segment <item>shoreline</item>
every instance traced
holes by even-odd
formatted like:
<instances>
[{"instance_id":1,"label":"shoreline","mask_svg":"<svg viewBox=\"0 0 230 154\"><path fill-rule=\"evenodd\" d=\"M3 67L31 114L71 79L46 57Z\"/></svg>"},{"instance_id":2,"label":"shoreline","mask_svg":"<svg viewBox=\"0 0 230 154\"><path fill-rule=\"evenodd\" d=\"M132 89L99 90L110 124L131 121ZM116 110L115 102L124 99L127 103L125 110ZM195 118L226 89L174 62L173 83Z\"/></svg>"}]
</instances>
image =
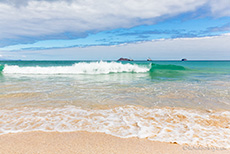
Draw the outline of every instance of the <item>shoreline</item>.
<instances>
[{"instance_id":1,"label":"shoreline","mask_svg":"<svg viewBox=\"0 0 230 154\"><path fill-rule=\"evenodd\" d=\"M205 153L226 154L230 152L229 149L208 148L206 147L201 148L197 147L160 142L152 141L146 139L132 138L121 138L110 135L103 133L95 133L82 131L70 132L46 132L36 131L34 132L13 133L0 135L0 154L4 154L5 153L9 154L30 153L40 153L45 154L56 153L60 153L77 154L75 153L84 154L126 154L131 153L140 154L144 153L145 154L164 153L171 154L175 153L180 154L186 153L190 154Z\"/></svg>"}]
</instances>

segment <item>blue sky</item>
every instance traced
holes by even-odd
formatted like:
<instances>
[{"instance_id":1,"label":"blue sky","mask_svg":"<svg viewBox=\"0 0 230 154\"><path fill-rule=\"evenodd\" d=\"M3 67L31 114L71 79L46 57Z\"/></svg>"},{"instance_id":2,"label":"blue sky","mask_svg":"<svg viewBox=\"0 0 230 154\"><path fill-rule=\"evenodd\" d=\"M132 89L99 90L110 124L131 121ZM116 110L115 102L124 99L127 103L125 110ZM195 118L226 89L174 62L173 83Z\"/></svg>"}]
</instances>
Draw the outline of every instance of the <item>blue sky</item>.
<instances>
[{"instance_id":1,"label":"blue sky","mask_svg":"<svg viewBox=\"0 0 230 154\"><path fill-rule=\"evenodd\" d=\"M132 57L138 59L144 59L147 57L155 57L155 59L178 59L185 56L191 59L200 59L202 55L202 59L230 59L230 52L228 42L230 42L230 0L145 0L141 1L133 0L122 1L102 0L95 1L87 0L83 1L71 0L23 0L19 2L15 0L10 1L4 0L0 2L1 15L0 16L0 59L23 59L27 60L58 59L67 59L71 60L78 59L99 59L117 59L122 56ZM197 47L190 51L184 46L185 42L191 46ZM156 48L150 53L150 46ZM179 40L183 40L183 44L178 44ZM199 39L200 43L193 41ZM209 49L209 44L214 47ZM204 51L208 54L202 54ZM222 46L218 47L221 42ZM168 44L171 40L172 43ZM106 52L102 51L106 49Z\"/></svg>"}]
</instances>

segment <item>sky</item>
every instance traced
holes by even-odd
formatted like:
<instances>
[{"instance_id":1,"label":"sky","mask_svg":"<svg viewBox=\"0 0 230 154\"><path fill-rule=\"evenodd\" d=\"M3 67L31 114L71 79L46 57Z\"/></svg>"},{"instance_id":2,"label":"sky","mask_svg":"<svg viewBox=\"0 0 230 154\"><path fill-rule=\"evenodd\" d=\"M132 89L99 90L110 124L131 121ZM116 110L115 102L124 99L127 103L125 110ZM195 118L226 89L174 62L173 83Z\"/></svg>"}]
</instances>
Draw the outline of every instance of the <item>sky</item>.
<instances>
[{"instance_id":1,"label":"sky","mask_svg":"<svg viewBox=\"0 0 230 154\"><path fill-rule=\"evenodd\" d=\"M141 60L146 60L149 56L154 60L177 60L183 58L198 60L230 60L230 0L136 0L52 0L0 0L0 59L42 60L115 60L124 57Z\"/></svg>"}]
</instances>

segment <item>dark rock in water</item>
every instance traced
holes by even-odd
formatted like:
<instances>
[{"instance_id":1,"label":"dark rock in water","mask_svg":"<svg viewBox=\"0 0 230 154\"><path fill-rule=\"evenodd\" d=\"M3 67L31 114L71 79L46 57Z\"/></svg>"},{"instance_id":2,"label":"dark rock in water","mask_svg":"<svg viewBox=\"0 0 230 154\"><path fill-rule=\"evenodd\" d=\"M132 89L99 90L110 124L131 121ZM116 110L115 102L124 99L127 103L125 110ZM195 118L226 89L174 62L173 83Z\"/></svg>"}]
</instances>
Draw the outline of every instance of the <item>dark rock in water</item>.
<instances>
[{"instance_id":1,"label":"dark rock in water","mask_svg":"<svg viewBox=\"0 0 230 154\"><path fill-rule=\"evenodd\" d=\"M131 59L125 58L122 58L118 59L118 61L134 61Z\"/></svg>"},{"instance_id":2,"label":"dark rock in water","mask_svg":"<svg viewBox=\"0 0 230 154\"><path fill-rule=\"evenodd\" d=\"M148 58L147 61L152 61L152 59L150 58Z\"/></svg>"},{"instance_id":3,"label":"dark rock in water","mask_svg":"<svg viewBox=\"0 0 230 154\"><path fill-rule=\"evenodd\" d=\"M186 60L188 59L184 58L180 61L188 61Z\"/></svg>"}]
</instances>

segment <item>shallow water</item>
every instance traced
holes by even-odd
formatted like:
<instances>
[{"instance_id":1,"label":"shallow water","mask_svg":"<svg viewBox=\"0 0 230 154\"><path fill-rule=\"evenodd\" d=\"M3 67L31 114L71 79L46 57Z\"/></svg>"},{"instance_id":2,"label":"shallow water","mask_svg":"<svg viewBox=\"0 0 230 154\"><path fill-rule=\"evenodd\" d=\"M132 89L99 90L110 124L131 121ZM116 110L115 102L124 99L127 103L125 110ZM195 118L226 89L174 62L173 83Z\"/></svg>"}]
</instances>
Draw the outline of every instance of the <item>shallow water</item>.
<instances>
[{"instance_id":1,"label":"shallow water","mask_svg":"<svg viewBox=\"0 0 230 154\"><path fill-rule=\"evenodd\" d=\"M37 130L50 131L69 131L82 130L103 132L122 137L128 137L135 136L143 138L147 137L152 140L171 142L176 142L180 144L209 145L229 148L230 127L230 62L226 61L189 61L185 62L175 61L141 62L105 62L101 61L95 62L63 61L11 61L7 62L0 62L0 106L1 110L0 115L0 133L20 132Z\"/></svg>"}]
</instances>

